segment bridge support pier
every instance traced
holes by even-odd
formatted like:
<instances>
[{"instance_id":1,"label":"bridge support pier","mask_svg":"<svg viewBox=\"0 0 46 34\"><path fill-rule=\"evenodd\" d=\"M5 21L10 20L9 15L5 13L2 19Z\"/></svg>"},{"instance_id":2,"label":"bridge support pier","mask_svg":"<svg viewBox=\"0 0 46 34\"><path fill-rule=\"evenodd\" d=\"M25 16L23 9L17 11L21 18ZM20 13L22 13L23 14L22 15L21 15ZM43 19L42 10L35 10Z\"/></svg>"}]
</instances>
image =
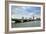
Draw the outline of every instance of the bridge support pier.
<instances>
[{"instance_id":1,"label":"bridge support pier","mask_svg":"<svg viewBox=\"0 0 46 34\"><path fill-rule=\"evenodd\" d=\"M27 21L29 21L28 19Z\"/></svg>"},{"instance_id":2,"label":"bridge support pier","mask_svg":"<svg viewBox=\"0 0 46 34\"><path fill-rule=\"evenodd\" d=\"M21 23L23 23L23 20L21 20Z\"/></svg>"}]
</instances>

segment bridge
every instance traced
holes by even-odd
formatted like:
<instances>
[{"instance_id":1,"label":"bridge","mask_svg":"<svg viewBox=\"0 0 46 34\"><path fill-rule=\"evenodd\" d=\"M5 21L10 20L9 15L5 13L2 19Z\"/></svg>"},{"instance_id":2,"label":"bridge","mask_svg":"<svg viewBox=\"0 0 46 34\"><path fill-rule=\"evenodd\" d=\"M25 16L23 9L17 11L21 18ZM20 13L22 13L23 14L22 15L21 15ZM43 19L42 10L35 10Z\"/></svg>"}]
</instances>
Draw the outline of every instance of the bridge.
<instances>
[{"instance_id":1,"label":"bridge","mask_svg":"<svg viewBox=\"0 0 46 34\"><path fill-rule=\"evenodd\" d=\"M14 20L17 24L17 22L22 23L31 21L35 21L32 19L12 19L13 22Z\"/></svg>"},{"instance_id":2,"label":"bridge","mask_svg":"<svg viewBox=\"0 0 46 34\"><path fill-rule=\"evenodd\" d=\"M11 20L16 22L14 23L22 23L32 21L40 20L40 18L34 19L34 15L32 20L31 18L28 19L24 19L24 17L21 18L23 19L13 19Z\"/></svg>"},{"instance_id":3,"label":"bridge","mask_svg":"<svg viewBox=\"0 0 46 34\"><path fill-rule=\"evenodd\" d=\"M32 21L34 21L34 17L33 15L33 19L24 19L24 17L21 18L23 19L13 19L11 20L16 22L14 23L22 23Z\"/></svg>"}]
</instances>

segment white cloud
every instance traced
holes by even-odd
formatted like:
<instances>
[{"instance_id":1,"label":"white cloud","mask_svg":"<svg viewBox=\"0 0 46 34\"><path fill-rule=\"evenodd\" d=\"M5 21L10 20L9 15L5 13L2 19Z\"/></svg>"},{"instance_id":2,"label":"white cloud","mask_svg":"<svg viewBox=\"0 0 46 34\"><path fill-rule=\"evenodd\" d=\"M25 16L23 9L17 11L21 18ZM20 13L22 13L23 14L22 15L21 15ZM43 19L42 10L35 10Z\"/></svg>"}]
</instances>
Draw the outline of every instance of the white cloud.
<instances>
[{"instance_id":1,"label":"white cloud","mask_svg":"<svg viewBox=\"0 0 46 34\"><path fill-rule=\"evenodd\" d=\"M26 7L27 8L23 7L20 7L16 8L16 7L12 9L12 14L13 12L12 17L12 18L16 18L21 19L22 17L27 18L32 18L34 15L36 19L36 17L41 17L35 13L37 12L35 10L34 12L30 11L30 12L26 10L29 8L30 10L32 9L33 11L33 8ZM38 10L38 12L39 12L39 11Z\"/></svg>"},{"instance_id":2,"label":"white cloud","mask_svg":"<svg viewBox=\"0 0 46 34\"><path fill-rule=\"evenodd\" d=\"M21 19L23 17L29 19L27 18L32 18L34 14L32 13L28 13L30 14L14 14L13 13L12 18L16 18Z\"/></svg>"}]
</instances>

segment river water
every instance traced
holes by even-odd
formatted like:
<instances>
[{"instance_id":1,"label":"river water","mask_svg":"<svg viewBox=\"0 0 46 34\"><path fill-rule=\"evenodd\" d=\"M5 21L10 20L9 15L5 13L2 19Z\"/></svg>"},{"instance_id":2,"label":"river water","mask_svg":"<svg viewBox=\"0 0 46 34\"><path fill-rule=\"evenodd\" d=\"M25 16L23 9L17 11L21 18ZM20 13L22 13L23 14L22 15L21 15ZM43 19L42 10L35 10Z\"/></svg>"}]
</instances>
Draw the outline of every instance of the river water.
<instances>
[{"instance_id":1,"label":"river water","mask_svg":"<svg viewBox=\"0 0 46 34\"><path fill-rule=\"evenodd\" d=\"M16 28L25 27L40 27L40 23L41 25L40 21L31 21L29 22L21 23L19 23L15 24L17 23L12 23L12 28Z\"/></svg>"}]
</instances>

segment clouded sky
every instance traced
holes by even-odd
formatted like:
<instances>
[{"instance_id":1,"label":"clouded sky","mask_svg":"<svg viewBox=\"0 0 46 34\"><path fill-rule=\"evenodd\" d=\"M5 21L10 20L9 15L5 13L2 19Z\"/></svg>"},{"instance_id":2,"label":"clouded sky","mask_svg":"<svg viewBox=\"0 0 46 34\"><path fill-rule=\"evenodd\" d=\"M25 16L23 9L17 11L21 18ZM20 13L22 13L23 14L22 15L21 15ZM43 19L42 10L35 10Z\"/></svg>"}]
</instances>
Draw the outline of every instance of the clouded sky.
<instances>
[{"instance_id":1,"label":"clouded sky","mask_svg":"<svg viewBox=\"0 0 46 34\"><path fill-rule=\"evenodd\" d=\"M21 19L22 17L27 18L32 18L33 16L38 17L40 17L40 13L41 9L40 7L30 6L12 6L11 8L11 12L12 18L16 18Z\"/></svg>"}]
</instances>

